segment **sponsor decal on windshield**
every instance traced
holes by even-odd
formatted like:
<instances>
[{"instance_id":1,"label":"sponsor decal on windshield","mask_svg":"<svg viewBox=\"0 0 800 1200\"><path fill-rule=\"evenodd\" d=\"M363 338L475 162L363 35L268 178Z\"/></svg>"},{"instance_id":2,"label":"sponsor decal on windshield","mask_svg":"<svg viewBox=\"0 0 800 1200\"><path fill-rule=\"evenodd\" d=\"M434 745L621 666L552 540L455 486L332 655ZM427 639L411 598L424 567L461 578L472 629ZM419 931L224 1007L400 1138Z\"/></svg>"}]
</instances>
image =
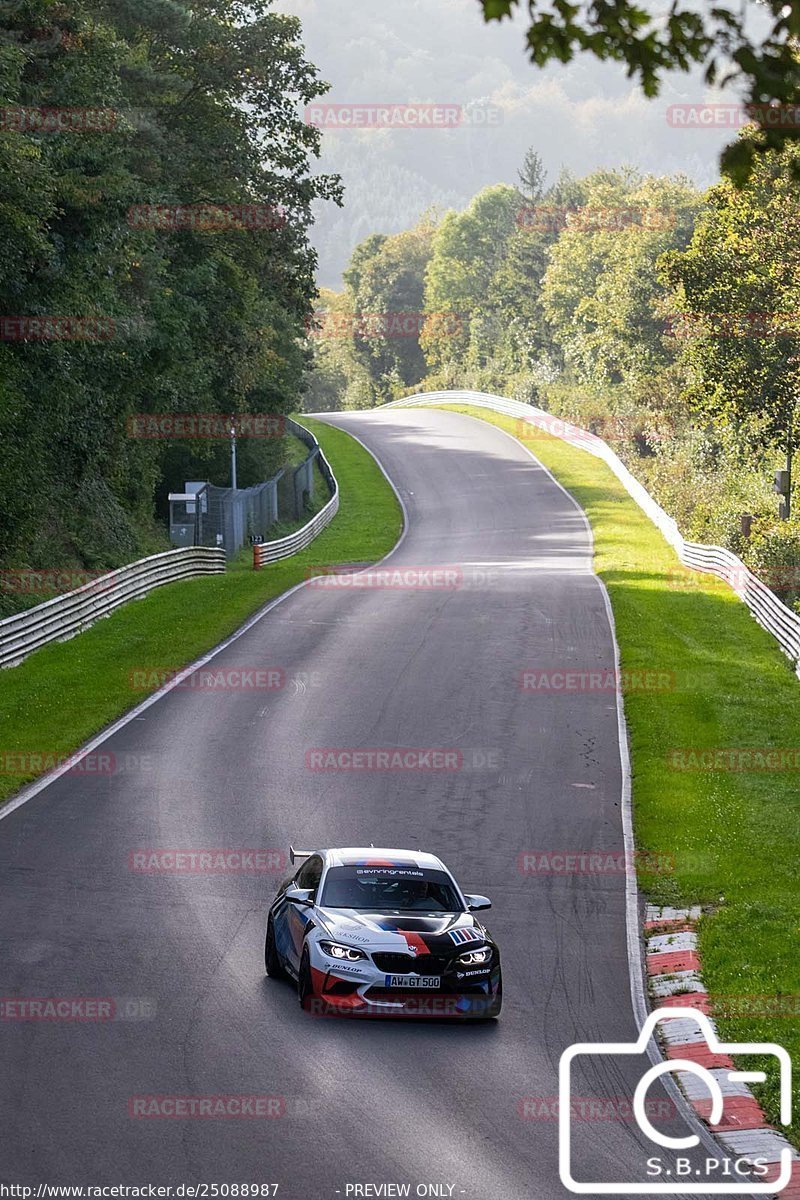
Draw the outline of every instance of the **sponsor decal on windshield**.
<instances>
[{"instance_id":1,"label":"sponsor decal on windshield","mask_svg":"<svg viewBox=\"0 0 800 1200\"><path fill-rule=\"evenodd\" d=\"M356 868L356 874L361 875L387 877L393 878L397 876L408 877L424 878L424 871L415 868L387 867L370 867L368 868Z\"/></svg>"}]
</instances>

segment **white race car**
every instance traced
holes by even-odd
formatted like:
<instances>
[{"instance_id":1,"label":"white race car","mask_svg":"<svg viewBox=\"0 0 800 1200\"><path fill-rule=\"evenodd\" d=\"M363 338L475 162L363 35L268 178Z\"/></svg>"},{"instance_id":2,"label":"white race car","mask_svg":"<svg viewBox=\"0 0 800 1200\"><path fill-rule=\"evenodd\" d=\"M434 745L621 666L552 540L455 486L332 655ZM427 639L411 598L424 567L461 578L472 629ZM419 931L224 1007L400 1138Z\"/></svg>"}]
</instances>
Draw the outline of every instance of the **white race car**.
<instances>
[{"instance_id":1,"label":"white race car","mask_svg":"<svg viewBox=\"0 0 800 1200\"><path fill-rule=\"evenodd\" d=\"M502 1005L502 979L498 946L474 913L491 907L487 897L463 894L445 865L433 855L416 851L368 848L290 851L291 862L299 868L281 887L268 913L265 947L266 972L270 977L296 980L301 1005L307 1011L325 1014L496 1018Z\"/></svg>"}]
</instances>

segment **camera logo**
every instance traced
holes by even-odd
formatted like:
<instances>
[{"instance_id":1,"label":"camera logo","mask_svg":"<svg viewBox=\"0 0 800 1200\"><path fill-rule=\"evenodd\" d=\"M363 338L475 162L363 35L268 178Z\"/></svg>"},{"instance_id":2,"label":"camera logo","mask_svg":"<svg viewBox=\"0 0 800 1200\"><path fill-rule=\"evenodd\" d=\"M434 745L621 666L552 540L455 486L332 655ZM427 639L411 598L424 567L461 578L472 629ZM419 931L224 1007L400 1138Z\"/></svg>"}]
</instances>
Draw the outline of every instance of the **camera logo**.
<instances>
[{"instance_id":1,"label":"camera logo","mask_svg":"<svg viewBox=\"0 0 800 1200\"><path fill-rule=\"evenodd\" d=\"M710 1052L715 1055L755 1055L776 1057L780 1067L780 1120L785 1127L791 1123L791 1061L786 1049L774 1043L724 1043L719 1041L714 1028L706 1015L692 1008L666 1007L649 1014L635 1043L581 1043L571 1046L562 1054L559 1070L559 1171L562 1184L572 1193L590 1195L631 1194L774 1195L786 1187L792 1177L792 1151L787 1147L781 1150L779 1175L768 1182L753 1182L748 1164L735 1163L737 1173L745 1176L741 1182L733 1182L726 1169L724 1181L687 1182L687 1175L701 1173L690 1169L688 1159L676 1159L679 1170L662 1172L670 1177L669 1181L578 1182L572 1175L571 1083L573 1061L579 1057L644 1056L659 1021L672 1018L695 1020ZM712 1071L690 1059L669 1059L658 1063L647 1071L638 1083L633 1096L633 1112L637 1125L649 1140L668 1151L683 1151L698 1147L701 1139L693 1133L680 1137L669 1136L654 1127L647 1113L647 1093L652 1084L664 1075L675 1071L688 1072L698 1077L707 1089L711 1102L710 1125L718 1125L723 1117L725 1094L718 1077L723 1075L728 1086L764 1082L766 1077L763 1071ZM717 1159L705 1159L709 1172L722 1165Z\"/></svg>"}]
</instances>

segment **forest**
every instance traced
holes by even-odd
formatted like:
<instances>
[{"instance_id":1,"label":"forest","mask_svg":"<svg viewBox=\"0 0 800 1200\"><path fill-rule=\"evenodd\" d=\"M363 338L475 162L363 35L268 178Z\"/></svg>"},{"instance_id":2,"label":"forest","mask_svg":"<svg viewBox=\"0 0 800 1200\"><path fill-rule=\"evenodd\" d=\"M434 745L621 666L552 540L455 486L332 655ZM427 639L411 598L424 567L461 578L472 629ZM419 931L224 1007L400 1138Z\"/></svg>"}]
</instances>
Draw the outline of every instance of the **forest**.
<instances>
[{"instance_id":1,"label":"forest","mask_svg":"<svg viewBox=\"0 0 800 1200\"><path fill-rule=\"evenodd\" d=\"M536 149L529 150L515 184L484 187L463 210L430 211L411 229L388 237L376 232L357 245L344 276L344 290L322 292L311 336L314 358L306 404L309 409L366 408L418 391L466 387L510 396L582 425L608 440L689 538L731 547L791 604L800 600L800 520L781 512L773 477L791 458L797 437L798 353L800 349L800 191L797 143L793 141L758 154L745 184L725 177L702 194L683 176L644 176L633 168L604 169L581 178L565 171L549 182Z\"/></svg>"},{"instance_id":2,"label":"forest","mask_svg":"<svg viewBox=\"0 0 800 1200\"><path fill-rule=\"evenodd\" d=\"M2 325L0 332L0 567L103 569L168 546L162 517L165 493L193 477L228 485L230 451L225 439L176 440L130 436L140 414L284 414L299 407L306 353L305 328L314 304L316 258L307 237L314 200L338 198L338 180L311 172L320 133L302 120L302 107L327 89L304 55L299 20L275 12L265 0L113 0L7 0L0 15L0 205ZM239 485L267 478L283 454L279 438L249 439L239 442Z\"/></svg>"}]
</instances>

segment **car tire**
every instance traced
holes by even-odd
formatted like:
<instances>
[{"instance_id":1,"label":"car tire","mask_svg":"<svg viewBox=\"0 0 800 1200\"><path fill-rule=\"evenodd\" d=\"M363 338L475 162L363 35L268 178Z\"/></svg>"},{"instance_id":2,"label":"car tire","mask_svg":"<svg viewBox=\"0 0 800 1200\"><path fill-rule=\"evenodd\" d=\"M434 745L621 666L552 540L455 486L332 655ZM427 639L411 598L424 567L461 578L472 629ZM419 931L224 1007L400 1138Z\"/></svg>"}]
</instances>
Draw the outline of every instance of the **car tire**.
<instances>
[{"instance_id":1,"label":"car tire","mask_svg":"<svg viewBox=\"0 0 800 1200\"><path fill-rule=\"evenodd\" d=\"M497 989L487 1009L486 1017L491 1019L496 1018L500 1015L502 1007L503 986L502 983L502 971L499 975Z\"/></svg>"},{"instance_id":2,"label":"car tire","mask_svg":"<svg viewBox=\"0 0 800 1200\"><path fill-rule=\"evenodd\" d=\"M284 979L288 977L278 953L275 938L273 919L271 913L268 918L265 942L265 969L267 976L273 979Z\"/></svg>"},{"instance_id":3,"label":"car tire","mask_svg":"<svg viewBox=\"0 0 800 1200\"><path fill-rule=\"evenodd\" d=\"M301 1008L307 1012L311 1010L313 998L313 987L311 973L310 958L308 948L305 947L302 954L298 978L298 997Z\"/></svg>"}]
</instances>

